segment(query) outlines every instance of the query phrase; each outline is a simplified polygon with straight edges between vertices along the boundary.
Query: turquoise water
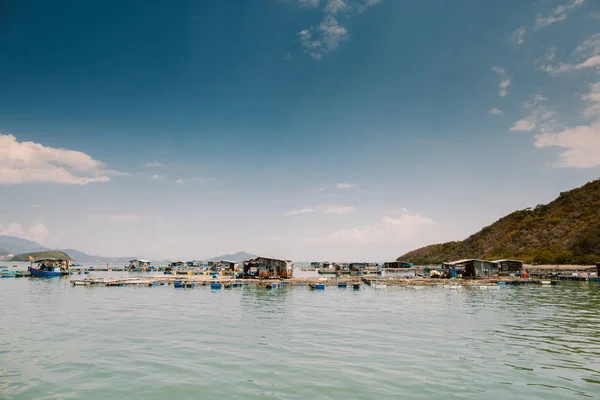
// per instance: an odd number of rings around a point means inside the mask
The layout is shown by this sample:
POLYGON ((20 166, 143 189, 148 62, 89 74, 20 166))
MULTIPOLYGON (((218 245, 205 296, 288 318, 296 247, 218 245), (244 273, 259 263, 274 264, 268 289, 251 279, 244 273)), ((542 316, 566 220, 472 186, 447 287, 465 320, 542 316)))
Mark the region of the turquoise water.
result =
POLYGON ((374 399, 401 398, 444 399, 555 399, 600 397, 600 285, 596 283, 567 283, 554 287, 504 287, 499 290, 389 287, 386 291, 368 288, 358 291, 329 287, 323 292, 314 292, 305 287, 290 287, 269 291, 252 286, 212 293, 206 286, 183 290, 170 287, 71 287, 68 279, 0 279, 0 399, 308 399, 374 399))

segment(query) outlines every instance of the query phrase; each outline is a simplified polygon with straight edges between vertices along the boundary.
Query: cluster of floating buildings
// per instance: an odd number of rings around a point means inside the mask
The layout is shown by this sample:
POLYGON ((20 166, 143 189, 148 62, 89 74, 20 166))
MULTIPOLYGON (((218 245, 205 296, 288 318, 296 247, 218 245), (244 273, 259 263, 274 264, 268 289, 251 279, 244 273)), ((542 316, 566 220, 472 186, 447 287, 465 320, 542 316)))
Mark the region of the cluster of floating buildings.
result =
MULTIPOLYGON (((527 277, 527 272, 522 261, 505 259, 491 261, 479 259, 464 259, 450 262, 445 262, 438 266, 416 266, 409 262, 397 261, 390 261, 379 264, 371 262, 351 262, 347 263, 327 262, 313 262, 303 270, 315 271, 323 275, 342 275, 359 276, 368 275, 391 276, 400 276, 408 270, 415 277, 478 279, 484 279, 505 276, 514 276, 527 277)), ((137 259, 131 260, 127 266, 114 268, 109 270, 136 272, 161 272, 166 275, 197 275, 201 274, 241 279, 248 278, 279 279, 291 279, 294 274, 294 266, 292 260, 261 256, 241 261, 222 260, 218 261, 174 261, 165 266, 153 266, 150 260, 137 259)), ((94 268, 85 269, 78 264, 72 264, 72 260, 47 259, 33 260, 27 274, 42 276, 51 276, 66 275, 76 273, 87 273, 92 270, 99 271, 110 269, 94 268)), ((600 278, 600 263, 597 263, 597 277, 600 278)), ((14 272, 2 271, 3 276, 14 272)))

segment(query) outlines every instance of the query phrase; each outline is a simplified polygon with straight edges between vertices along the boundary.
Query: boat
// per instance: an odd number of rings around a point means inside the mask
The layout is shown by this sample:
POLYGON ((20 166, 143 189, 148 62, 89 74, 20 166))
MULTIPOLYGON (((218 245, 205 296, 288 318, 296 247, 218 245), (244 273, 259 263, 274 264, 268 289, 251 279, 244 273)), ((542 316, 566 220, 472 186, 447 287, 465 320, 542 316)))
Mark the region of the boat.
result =
POLYGON ((343 283, 342 282, 338 283, 338 288, 347 288, 347 283, 343 283))
POLYGON ((65 275, 69 275, 69 270, 71 263, 70 259, 47 258, 45 259, 40 259, 32 261, 30 267, 28 267, 28 271, 30 271, 32 276, 43 277, 57 277, 65 275), (36 265, 34 268, 34 263, 36 265))
POLYGON ((379 282, 377 283, 372 283, 371 286, 375 289, 387 289, 387 285, 384 283, 379 282))
POLYGON ((353 284, 353 289, 356 290, 360 290, 361 286, 361 284, 360 283, 357 283, 353 284))
POLYGON ((323 284, 316 283, 312 283, 309 285, 312 290, 325 290, 325 285, 323 284))

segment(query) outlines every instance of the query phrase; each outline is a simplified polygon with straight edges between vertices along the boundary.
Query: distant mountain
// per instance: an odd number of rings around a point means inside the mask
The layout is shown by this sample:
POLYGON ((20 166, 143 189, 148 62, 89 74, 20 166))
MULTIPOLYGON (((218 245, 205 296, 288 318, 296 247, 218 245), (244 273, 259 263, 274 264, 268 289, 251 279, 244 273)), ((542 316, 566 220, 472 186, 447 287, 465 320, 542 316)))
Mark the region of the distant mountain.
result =
POLYGON ((23 262, 30 261, 31 259, 35 260, 39 259, 48 258, 69 259, 70 257, 62 251, 50 250, 35 252, 30 252, 16 255, 11 258, 11 261, 18 261, 23 262))
MULTIPOLYGON (((8 254, 13 254, 20 255, 26 253, 45 251, 49 251, 52 250, 38 243, 28 240, 16 237, 4 235, 0 235, 0 256, 8 254)), ((53 249, 53 250, 65 253, 72 259, 78 262, 93 263, 125 263, 136 257, 108 257, 92 255, 73 249, 53 249)))
POLYGON ((46 250, 46 247, 38 243, 29 240, 11 236, 4 235, 0 235, 0 248, 5 250, 12 254, 17 254, 29 252, 39 251, 46 250))
POLYGON ((64 253, 68 254, 71 258, 77 262, 82 263, 112 263, 110 264, 126 263, 135 258, 136 257, 108 257, 93 255, 89 255, 83 252, 73 249, 61 249, 64 253))
POLYGON ((496 259, 518 259, 539 264, 592 264, 600 261, 600 180, 595 180, 577 189, 560 193, 559 197, 548 204, 513 212, 462 241, 435 244, 412 251, 398 258, 399 260, 422 264, 433 264, 467 258, 496 259))
POLYGON ((215 257, 205 260, 206 261, 219 261, 223 260, 232 261, 242 261, 258 257, 259 256, 255 255, 241 251, 233 254, 227 254, 220 256, 215 257))

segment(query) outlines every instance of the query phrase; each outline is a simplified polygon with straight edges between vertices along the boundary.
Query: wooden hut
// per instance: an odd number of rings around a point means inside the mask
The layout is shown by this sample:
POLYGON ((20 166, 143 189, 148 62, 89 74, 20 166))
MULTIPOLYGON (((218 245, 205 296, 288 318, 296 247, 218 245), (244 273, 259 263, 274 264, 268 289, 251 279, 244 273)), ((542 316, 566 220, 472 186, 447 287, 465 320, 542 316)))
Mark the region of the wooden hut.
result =
POLYGON ((290 260, 279 259, 267 257, 259 257, 244 261, 243 274, 247 277, 256 276, 262 278, 291 278, 293 273, 293 266, 290 260))

